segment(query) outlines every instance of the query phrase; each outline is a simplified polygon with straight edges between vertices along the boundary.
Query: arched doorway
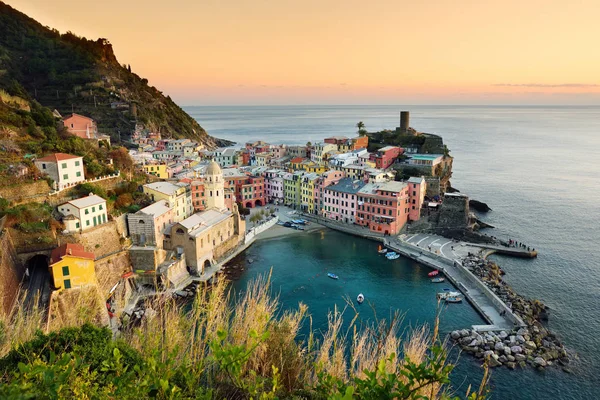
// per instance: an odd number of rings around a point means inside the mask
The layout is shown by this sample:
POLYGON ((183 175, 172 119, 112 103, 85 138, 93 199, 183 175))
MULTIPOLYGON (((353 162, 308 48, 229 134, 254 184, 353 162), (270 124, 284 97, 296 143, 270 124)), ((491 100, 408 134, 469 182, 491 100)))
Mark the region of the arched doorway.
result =
POLYGON ((261 200, 260 199, 256 200, 255 205, 255 206, 259 207, 263 205, 261 200))
POLYGON ((51 287, 54 287, 49 270, 49 260, 48 256, 41 254, 37 254, 29 259, 26 264, 25 278, 27 287, 27 292, 25 302, 26 307, 32 308, 37 306, 43 309, 47 306, 51 290, 51 287))
POLYGON ((208 259, 204 261, 203 268, 203 273, 206 272, 207 269, 211 267, 210 259, 209 261, 208 259))
POLYGON ((251 201, 247 201, 249 202, 246 202, 245 207, 246 208, 252 208, 253 206, 251 201))

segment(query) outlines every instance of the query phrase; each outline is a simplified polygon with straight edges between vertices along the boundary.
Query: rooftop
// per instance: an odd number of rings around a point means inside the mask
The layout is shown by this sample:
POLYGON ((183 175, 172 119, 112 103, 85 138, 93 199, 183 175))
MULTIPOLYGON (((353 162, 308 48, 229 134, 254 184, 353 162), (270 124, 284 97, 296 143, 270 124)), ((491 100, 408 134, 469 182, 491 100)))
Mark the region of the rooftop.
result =
POLYGON ((359 192, 366 184, 362 181, 358 180, 354 180, 350 178, 342 178, 337 184, 325 187, 325 190, 329 190, 331 191, 344 193, 355 194, 359 192))
POLYGON ((162 215, 172 209, 169 207, 169 203, 165 200, 160 200, 138 211, 138 213, 142 213, 156 217, 162 215))
POLYGON ((191 216, 180 222, 180 224, 187 229, 190 236, 197 237, 199 234, 208 229, 212 226, 228 218, 232 215, 230 211, 207 210, 203 212, 194 214, 191 216))
POLYGON ((144 187, 163 193, 170 196, 176 194, 177 192, 181 187, 173 184, 169 182, 156 182, 144 185, 144 187))
POLYGON ((410 177, 408 180, 409 183, 421 184, 424 180, 424 178, 422 177, 410 177))
POLYGON ((86 252, 83 246, 79 244, 67 243, 63 245, 54 249, 51 253, 50 265, 54 264, 60 261, 63 257, 68 255, 76 257, 94 260, 95 258, 94 254, 90 252, 86 252))
POLYGON ((106 202, 106 200, 99 196, 92 194, 89 195, 75 200, 72 200, 64 204, 70 204, 79 209, 81 209, 89 207, 94 205, 101 204, 106 202))
POLYGON ((387 181, 389 182, 375 183, 370 183, 365 185, 359 192, 365 194, 376 194, 377 191, 383 191, 392 192, 396 193, 401 191, 408 186, 405 182, 387 181))
POLYGON ((54 162, 64 161, 65 160, 82 158, 83 157, 68 154, 64 153, 54 153, 41 158, 37 159, 37 161, 54 162))
POLYGON ((444 157, 443 156, 442 154, 413 154, 409 156, 411 159, 420 160, 427 160, 432 161, 440 157, 444 157))
POLYGON ((384 152, 386 152, 391 150, 399 148, 396 146, 386 146, 381 148, 377 151, 384 152))

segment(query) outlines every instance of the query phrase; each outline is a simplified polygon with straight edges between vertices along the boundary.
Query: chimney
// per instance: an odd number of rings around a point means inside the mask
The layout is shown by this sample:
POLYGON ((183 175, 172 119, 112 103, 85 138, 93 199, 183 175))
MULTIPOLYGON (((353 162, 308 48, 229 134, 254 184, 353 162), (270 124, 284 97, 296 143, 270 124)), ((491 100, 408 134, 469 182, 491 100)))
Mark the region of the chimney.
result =
POLYGON ((67 253, 68 255, 72 255, 72 249, 69 247, 67 247, 67 253))

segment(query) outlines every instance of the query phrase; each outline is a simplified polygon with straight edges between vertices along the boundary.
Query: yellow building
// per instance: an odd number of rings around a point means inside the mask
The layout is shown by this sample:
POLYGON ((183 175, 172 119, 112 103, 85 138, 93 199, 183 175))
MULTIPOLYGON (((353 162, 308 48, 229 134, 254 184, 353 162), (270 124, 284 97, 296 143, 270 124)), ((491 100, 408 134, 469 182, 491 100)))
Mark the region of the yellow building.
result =
POLYGON ((301 180, 300 191, 300 203, 302 211, 310 213, 314 213, 315 207, 315 184, 319 176, 319 175, 315 173, 311 173, 303 176, 301 180))
POLYGON ((284 178, 284 204, 291 207, 296 208, 300 208, 300 203, 301 183, 304 172, 298 171, 293 173, 286 173, 283 178, 284 178))
POLYGON ((156 176, 162 179, 168 179, 169 177, 167 170, 167 165, 165 164, 149 164, 143 166, 144 170, 147 174, 151 174, 156 176))
POLYGON ((193 209, 191 191, 191 186, 181 183, 174 184, 170 182, 154 182, 143 186, 143 192, 149 195, 154 203, 159 200, 164 200, 168 202, 170 207, 174 209, 173 222, 179 222, 193 214, 193 209))
POLYGON ((90 285, 94 285, 97 283, 96 278, 94 262, 95 257, 93 253, 86 252, 83 246, 79 244, 72 244, 68 243, 57 248, 52 251, 49 268, 53 279, 54 287, 59 290, 74 288, 90 285))

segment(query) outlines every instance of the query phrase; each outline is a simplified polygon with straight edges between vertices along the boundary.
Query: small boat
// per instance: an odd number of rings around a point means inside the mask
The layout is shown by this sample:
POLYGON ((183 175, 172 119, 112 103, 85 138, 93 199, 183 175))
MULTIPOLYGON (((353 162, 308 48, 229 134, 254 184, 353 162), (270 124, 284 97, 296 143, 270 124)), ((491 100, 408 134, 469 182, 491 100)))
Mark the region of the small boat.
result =
POLYGON ((398 259, 400 256, 399 254, 395 253, 388 253, 386 256, 387 259, 392 260, 398 259))
POLYGON ((459 292, 454 292, 450 291, 448 292, 437 293, 437 298, 441 300, 446 300, 449 298, 453 298, 461 296, 459 292))
POLYGON ((449 296, 451 297, 447 297, 445 300, 446 303, 461 303, 462 301, 462 297, 458 296, 449 296))
POLYGON ((392 251, 390 252, 386 252, 386 257, 389 258, 394 256, 398 254, 392 251))
POLYGON ((428 274, 429 277, 433 277, 437 275, 438 275, 439 271, 440 270, 435 270, 429 273, 428 274))
POLYGON ((431 279, 431 282, 434 283, 441 283, 445 281, 445 278, 441 277, 438 277, 431 279))
POLYGON ((339 279, 339 278, 336 274, 330 273, 328 273, 327 276, 332 279, 336 279, 335 280, 339 279))
POLYGON ((360 305, 361 304, 364 302, 364 296, 361 292, 357 297, 357 301, 360 305))
POLYGON ((385 254, 389 251, 388 250, 387 248, 385 248, 378 250, 378 253, 381 254, 385 254))

